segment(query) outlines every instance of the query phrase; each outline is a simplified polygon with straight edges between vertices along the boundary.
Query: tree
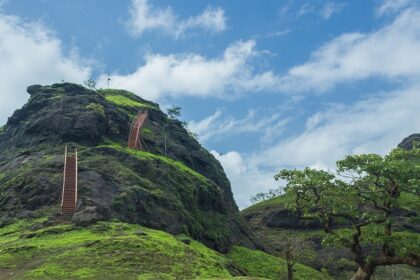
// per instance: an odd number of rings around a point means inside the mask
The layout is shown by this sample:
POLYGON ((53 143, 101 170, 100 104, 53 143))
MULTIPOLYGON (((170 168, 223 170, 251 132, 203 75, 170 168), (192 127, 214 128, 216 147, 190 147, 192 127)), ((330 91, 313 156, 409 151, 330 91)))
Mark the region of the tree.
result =
MULTIPOLYGON (((167 111, 167 113, 170 119, 177 120, 181 115, 182 108, 178 106, 172 105, 167 111)), ((189 136, 193 138, 197 141, 199 140, 199 135, 194 132, 190 130, 188 126, 188 122, 184 121, 180 121, 182 126, 187 132, 189 136)))
POLYGON ((306 240, 290 234, 284 234, 274 244, 277 248, 276 249, 280 252, 282 257, 286 260, 287 272, 287 276, 283 278, 285 278, 288 280, 294 280, 294 267, 298 260, 302 258, 308 258, 309 252, 308 254, 308 249, 310 246, 310 242, 306 240))
POLYGON ((88 88, 94 90, 96 89, 96 81, 95 81, 91 78, 87 79, 89 80, 84 81, 84 85, 88 88))
POLYGON ((268 200, 279 196, 283 194, 283 190, 281 189, 270 189, 267 193, 261 192, 262 193, 258 193, 250 198, 251 203, 254 204, 259 202, 268 200))
POLYGON ((181 115, 182 108, 178 106, 172 105, 169 109, 168 107, 167 113, 169 117, 169 118, 174 119, 178 119, 181 115))
POLYGON ((395 213, 398 209, 402 193, 417 194, 420 188, 420 149, 407 150, 397 149, 384 157, 374 154, 368 154, 348 156, 343 160, 337 162, 337 168, 340 179, 333 174, 329 172, 307 168, 303 170, 283 170, 275 176, 276 181, 281 179, 286 181, 286 192, 292 196, 294 202, 288 206, 296 211, 297 215, 301 218, 315 218, 320 220, 327 235, 326 242, 337 242, 351 250, 358 268, 352 280, 369 280, 378 266, 404 264, 420 268, 420 250, 417 237, 403 237, 398 233, 393 231, 395 213), (333 223, 350 224, 351 228, 342 229, 333 227, 333 223), (379 245, 378 253, 365 247, 369 245, 379 245))

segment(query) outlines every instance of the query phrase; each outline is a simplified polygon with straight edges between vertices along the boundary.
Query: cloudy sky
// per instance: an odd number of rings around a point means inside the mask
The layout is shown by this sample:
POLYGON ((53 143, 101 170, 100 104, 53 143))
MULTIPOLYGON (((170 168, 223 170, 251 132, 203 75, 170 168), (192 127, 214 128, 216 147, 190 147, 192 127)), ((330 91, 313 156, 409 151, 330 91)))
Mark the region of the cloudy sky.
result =
POLYGON ((111 87, 127 89, 143 97, 160 103, 163 108, 175 103, 183 108, 183 118, 199 136, 201 143, 220 160, 231 181, 236 200, 240 208, 249 205, 250 195, 277 187, 272 176, 282 168, 301 168, 305 166, 333 169, 335 161, 350 153, 386 153, 405 137, 420 130, 420 0, 224 0, 207 1, 165 0, 0 0, 0 125, 29 98, 25 90, 29 84, 49 84, 64 80, 80 83, 90 77, 98 81, 99 87, 105 87, 108 73, 111 77, 111 87))

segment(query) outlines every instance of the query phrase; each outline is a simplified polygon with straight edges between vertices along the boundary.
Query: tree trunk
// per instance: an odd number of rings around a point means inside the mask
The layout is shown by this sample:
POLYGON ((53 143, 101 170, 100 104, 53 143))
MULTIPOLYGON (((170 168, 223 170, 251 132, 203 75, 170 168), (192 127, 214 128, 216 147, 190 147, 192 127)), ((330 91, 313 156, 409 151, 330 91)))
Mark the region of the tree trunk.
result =
POLYGON ((289 263, 287 263, 287 271, 288 269, 287 274, 288 272, 287 277, 288 280, 292 280, 294 279, 293 272, 293 265, 289 263))
POLYGON ((376 268, 367 266, 365 267, 359 267, 359 268, 356 273, 355 273, 351 279, 352 280, 370 280, 372 275, 373 275, 375 269, 376 268))

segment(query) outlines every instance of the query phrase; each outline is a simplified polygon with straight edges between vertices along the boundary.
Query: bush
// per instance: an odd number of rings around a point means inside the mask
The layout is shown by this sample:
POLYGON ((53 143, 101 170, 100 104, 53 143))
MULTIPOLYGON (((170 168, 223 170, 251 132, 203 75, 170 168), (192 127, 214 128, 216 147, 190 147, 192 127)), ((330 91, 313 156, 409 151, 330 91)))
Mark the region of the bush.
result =
POLYGON ((93 111, 97 113, 103 117, 105 117, 105 113, 104 108, 102 105, 96 103, 92 103, 88 105, 87 104, 86 109, 93 111))

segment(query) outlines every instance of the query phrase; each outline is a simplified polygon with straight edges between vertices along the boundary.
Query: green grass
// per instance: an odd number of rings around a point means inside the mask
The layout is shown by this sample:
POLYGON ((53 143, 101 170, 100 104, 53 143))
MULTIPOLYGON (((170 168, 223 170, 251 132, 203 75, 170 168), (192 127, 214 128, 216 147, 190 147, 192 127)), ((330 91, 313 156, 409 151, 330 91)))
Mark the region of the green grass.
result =
MULTIPOLYGON (((232 279, 233 277, 227 268, 231 262, 242 270, 247 271, 250 277, 240 277, 236 279, 277 279, 277 272, 281 272, 284 261, 259 251, 254 251, 240 247, 235 247, 229 255, 223 255, 192 239, 189 245, 181 241, 189 237, 176 237, 164 232, 135 225, 118 222, 100 222, 87 228, 76 227, 70 224, 62 224, 31 231, 30 227, 42 220, 38 219, 33 221, 21 220, 0 229, 0 275, 9 275, 11 279, 33 280, 46 279, 150 279, 232 279)), ((320 278, 321 273, 301 265, 297 265, 298 277, 308 276, 300 279, 329 279, 328 277, 320 278)))
MULTIPOLYGON (((273 256, 263 252, 235 246, 229 255, 233 264, 244 269, 251 277, 263 277, 271 279, 281 279, 282 275, 285 275, 287 269, 285 260, 273 256)), ((295 279, 298 280, 324 280, 331 279, 329 276, 316 270, 300 264, 295 264, 295 279)))
POLYGON ((108 89, 104 90, 99 90, 100 93, 104 94, 105 98, 116 105, 124 107, 135 108, 140 108, 157 109, 157 107, 150 104, 141 102, 137 100, 136 101, 136 96, 134 94, 127 91, 121 90, 117 90, 108 89))
POLYGON ((241 211, 246 214, 248 213, 257 212, 263 210, 267 208, 270 208, 274 206, 279 206, 283 205, 283 206, 288 203, 292 203, 292 197, 289 195, 286 194, 279 196, 263 201, 257 203, 241 211))
POLYGON ((181 279, 185 276, 191 279, 198 277, 231 277, 226 268, 226 260, 224 256, 193 240, 189 246, 183 243, 170 234, 137 226, 115 222, 107 222, 99 223, 89 228, 80 228, 69 225, 60 225, 33 231, 27 230, 28 222, 20 221, 4 228, 0 237, 0 276, 3 271, 11 270, 15 271, 15 279, 138 279, 142 279, 148 275, 166 274, 172 277, 167 279, 181 279), (35 235, 31 238, 22 238, 23 234, 35 235), (146 235, 137 235, 136 231, 142 231, 146 235))
POLYGON ((420 207, 420 197, 414 194, 402 192, 399 199, 399 203, 402 208, 405 208, 414 210, 419 211, 420 207))
POLYGON ((185 172, 196 177, 197 178, 202 181, 208 181, 208 179, 204 176, 190 168, 181 162, 171 159, 162 155, 158 155, 143 151, 136 150, 121 146, 122 145, 116 144, 107 144, 109 145, 98 146, 100 147, 104 147, 113 149, 118 151, 121 152, 129 154, 135 157, 140 159, 157 160, 161 161, 165 163, 174 167, 183 172, 185 172))

